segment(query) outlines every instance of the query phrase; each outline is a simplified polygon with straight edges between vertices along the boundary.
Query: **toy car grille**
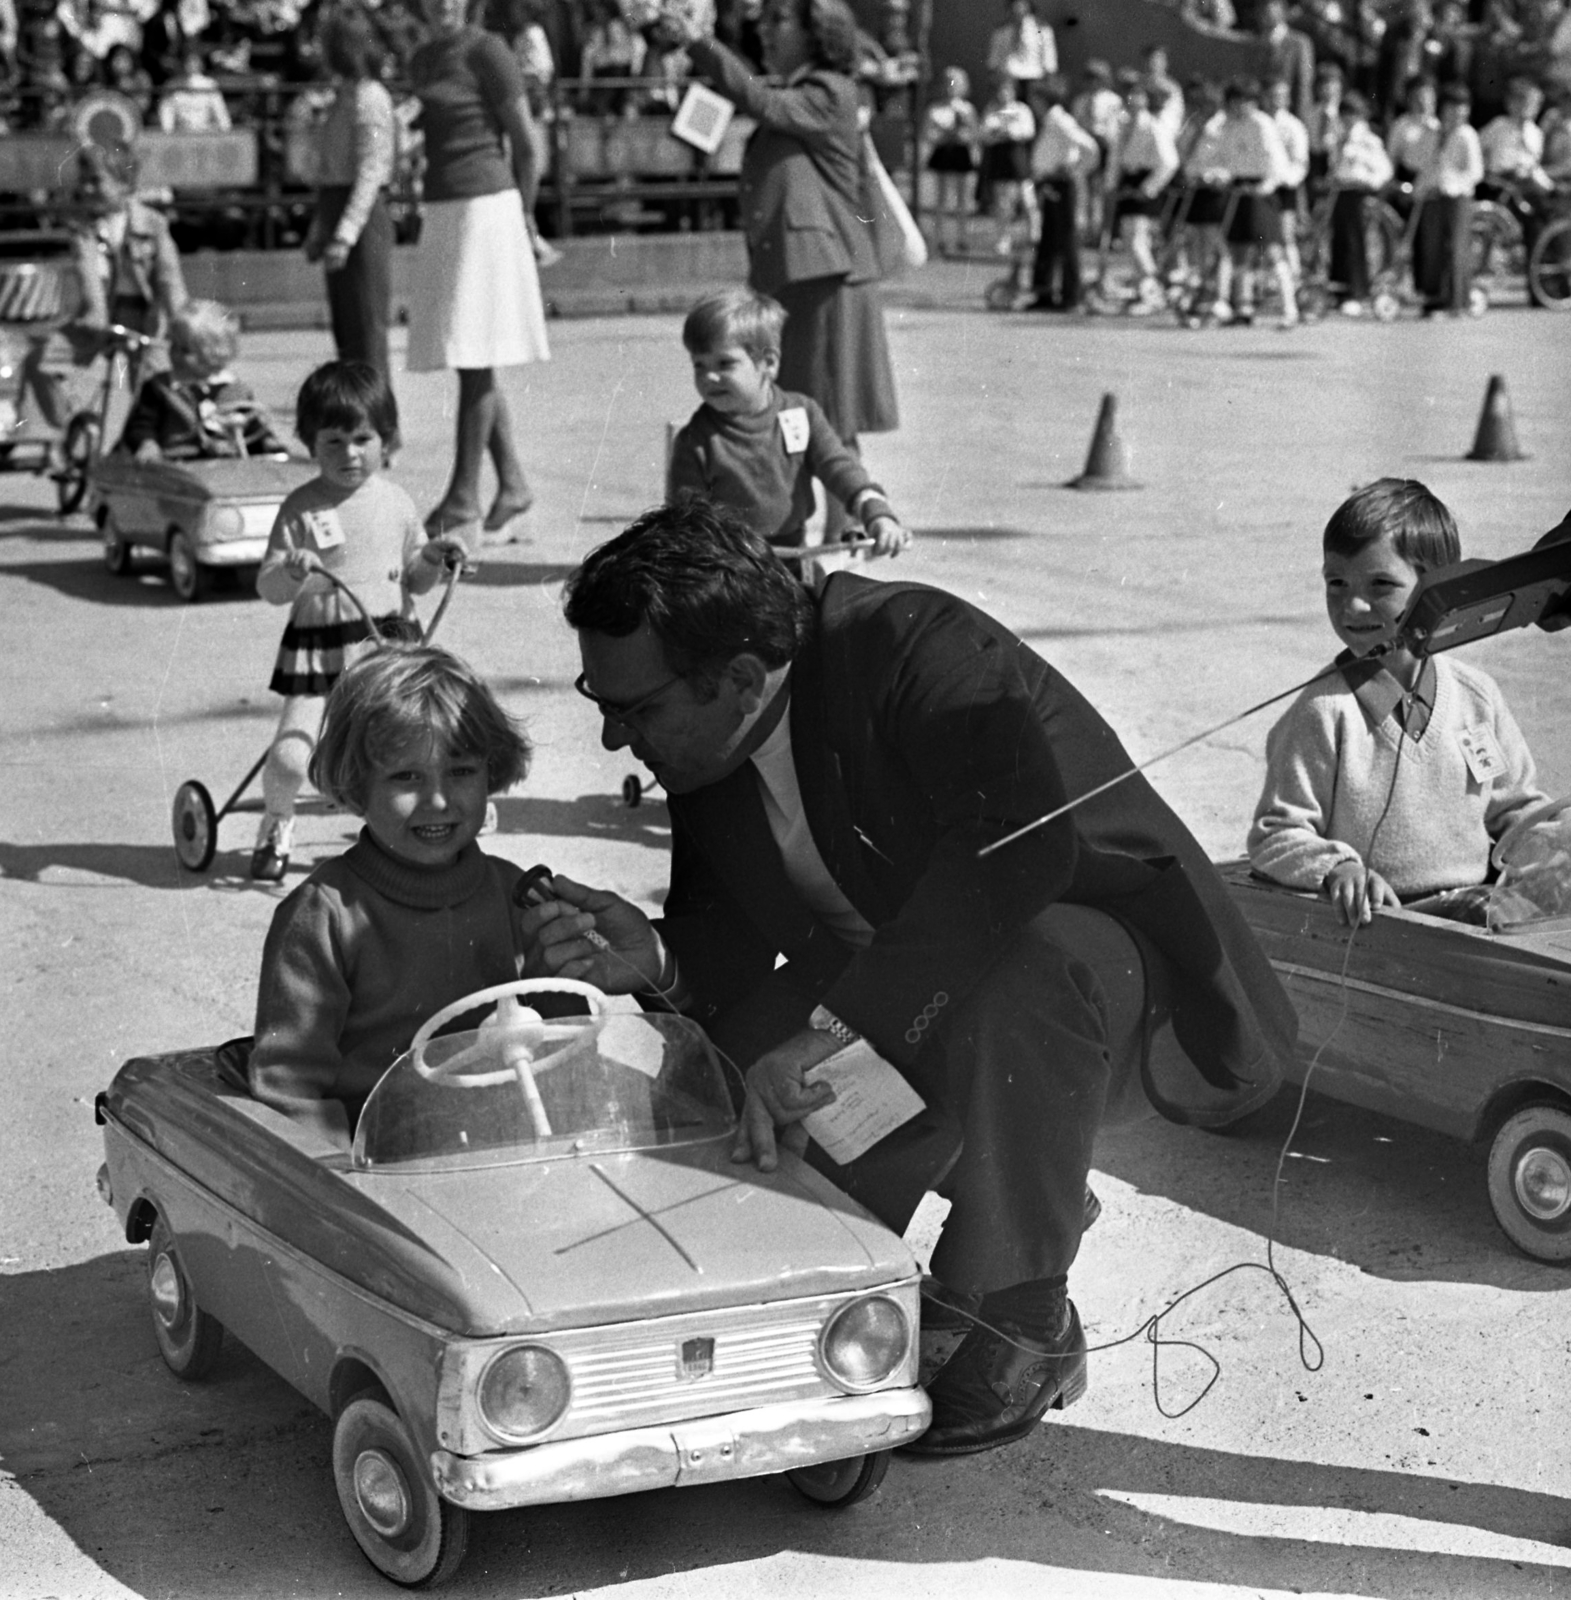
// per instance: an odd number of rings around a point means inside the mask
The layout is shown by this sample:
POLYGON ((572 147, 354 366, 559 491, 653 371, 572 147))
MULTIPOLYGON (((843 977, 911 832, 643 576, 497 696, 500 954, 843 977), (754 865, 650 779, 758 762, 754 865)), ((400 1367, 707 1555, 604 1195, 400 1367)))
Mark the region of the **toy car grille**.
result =
POLYGON ((610 1426, 628 1427, 837 1392, 820 1373, 816 1362, 817 1338, 826 1314, 805 1315, 799 1303, 788 1319, 763 1318, 738 1325, 739 1315, 675 1320, 657 1333, 649 1324, 637 1325, 630 1338, 607 1329, 591 1348, 561 1351, 572 1376, 573 1400, 563 1433, 594 1433, 610 1426))

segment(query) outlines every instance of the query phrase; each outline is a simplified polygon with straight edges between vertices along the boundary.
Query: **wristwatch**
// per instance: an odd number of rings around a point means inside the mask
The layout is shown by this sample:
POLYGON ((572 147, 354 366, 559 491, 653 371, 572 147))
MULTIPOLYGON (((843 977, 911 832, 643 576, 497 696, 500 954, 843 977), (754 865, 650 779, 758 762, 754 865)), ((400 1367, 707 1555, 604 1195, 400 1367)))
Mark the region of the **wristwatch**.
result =
POLYGON ((825 1007, 819 1004, 812 1012, 808 1020, 811 1030, 828 1032, 841 1046, 848 1046, 858 1042, 861 1036, 825 1007))

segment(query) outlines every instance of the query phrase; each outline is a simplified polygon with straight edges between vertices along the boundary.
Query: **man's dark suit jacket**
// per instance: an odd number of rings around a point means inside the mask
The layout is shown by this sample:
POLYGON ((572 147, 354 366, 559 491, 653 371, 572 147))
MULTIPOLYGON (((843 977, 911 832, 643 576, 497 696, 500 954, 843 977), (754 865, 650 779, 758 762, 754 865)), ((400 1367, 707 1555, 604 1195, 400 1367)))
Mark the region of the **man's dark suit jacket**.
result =
MULTIPOLYGON (((870 947, 853 952, 804 907, 791 889, 767 822, 751 761, 714 786, 670 798, 674 861, 662 928, 707 1021, 746 1001, 766 1011, 785 985, 820 1000, 897 1065, 914 1063, 934 1010, 967 997, 1034 916, 1057 900, 1100 908, 1143 935, 1165 955, 1173 977, 1173 1026, 1184 1052, 1206 1081, 1192 1085, 1196 1121, 1221 1122, 1269 1097, 1293 1048, 1297 1021, 1291 1004, 1198 842, 1139 775, 984 859, 977 849, 1128 769, 1132 763, 1111 729, 1073 686, 1010 632, 974 607, 935 588, 832 576, 817 603, 817 628, 792 665, 789 712, 795 764, 811 831, 830 873, 876 932, 870 947)), ((1182 1093, 1162 1109, 1187 1121, 1182 1093)))
POLYGON ((718 91, 759 122, 746 147, 739 177, 739 205, 749 253, 751 287, 771 296, 789 284, 837 276, 852 284, 873 281, 880 276, 871 238, 866 201, 866 175, 855 85, 847 76, 825 70, 810 71, 777 88, 761 84, 734 53, 711 39, 689 47, 696 68, 712 79, 718 91))

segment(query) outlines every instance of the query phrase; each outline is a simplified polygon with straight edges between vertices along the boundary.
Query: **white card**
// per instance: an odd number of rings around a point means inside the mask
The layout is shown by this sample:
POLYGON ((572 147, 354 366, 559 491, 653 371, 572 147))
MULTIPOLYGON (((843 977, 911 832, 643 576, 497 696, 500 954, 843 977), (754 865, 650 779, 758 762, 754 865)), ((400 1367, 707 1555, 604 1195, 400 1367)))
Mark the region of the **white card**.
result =
POLYGON ((836 1164, 847 1165, 924 1109, 925 1102, 898 1070, 877 1054, 866 1040, 859 1040, 835 1053, 803 1075, 807 1084, 826 1082, 836 1091, 836 1102, 807 1116, 802 1123, 807 1132, 836 1164))
POLYGON ((701 84, 694 82, 689 84, 670 126, 672 136, 708 154, 713 154, 718 148, 733 117, 734 109, 732 102, 701 84))
POLYGON ((1464 730, 1458 737, 1466 763, 1473 779, 1481 785, 1504 775, 1506 768, 1503 756, 1492 729, 1482 725, 1464 730))
POLYGON ((783 409, 777 416, 785 448, 788 454, 799 454, 806 450, 810 437, 810 426, 806 409, 801 407, 783 409))
POLYGON ((345 543, 345 532, 336 511, 332 507, 316 510, 307 510, 301 514, 302 524, 316 551, 321 552, 340 547, 345 543))

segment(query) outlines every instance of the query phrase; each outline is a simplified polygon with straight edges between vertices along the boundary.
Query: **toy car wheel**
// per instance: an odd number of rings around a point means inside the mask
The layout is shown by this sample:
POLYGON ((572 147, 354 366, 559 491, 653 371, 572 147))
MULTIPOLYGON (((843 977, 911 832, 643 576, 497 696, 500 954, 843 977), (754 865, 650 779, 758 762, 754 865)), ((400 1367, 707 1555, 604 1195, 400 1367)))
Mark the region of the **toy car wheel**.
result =
POLYGON ((828 1462, 787 1472, 785 1476, 794 1488, 806 1498, 827 1509, 845 1509, 875 1493, 887 1473, 891 1451, 881 1451, 863 1456, 828 1462))
POLYGON ((179 529, 170 534, 167 553, 171 586, 178 597, 186 603, 194 603, 202 598, 210 588, 211 574, 197 560, 195 549, 188 535, 179 529))
POLYGON ((220 1357, 224 1332, 222 1324, 198 1306, 172 1234, 161 1216, 154 1223, 150 1237, 148 1265, 149 1296, 155 1335, 164 1362, 177 1377, 187 1381, 198 1381, 209 1375, 220 1357))
POLYGON ((1006 278, 995 281, 986 288, 984 298, 987 309, 994 311, 1013 311, 1018 291, 1013 278, 1006 278))
POLYGON ((398 1413, 376 1394, 363 1394, 350 1401, 336 1420, 333 1443, 333 1470, 341 1507, 351 1532, 368 1560, 386 1577, 406 1587, 425 1587, 443 1582, 455 1573, 467 1548, 468 1512, 442 1500, 422 1468, 420 1454, 398 1413))
POLYGON ((623 781, 621 788, 621 795, 624 802, 629 808, 636 808, 640 805, 642 798, 642 782, 636 774, 629 774, 623 781))
POLYGON ((61 445, 61 463, 55 475, 58 507, 61 515, 70 515, 78 509, 86 494, 91 466, 97 454, 101 428, 97 417, 86 412, 76 414, 68 420, 61 445))
POLYGON ((210 864, 216 851, 217 817, 210 794, 198 780, 188 780, 180 785, 175 794, 171 816, 174 847, 179 863, 188 870, 195 872, 204 871, 210 864))
POLYGON ((131 545, 120 535, 112 517, 106 511, 102 517, 101 528, 102 549, 105 566, 110 573, 117 576, 129 576, 133 565, 133 550, 131 545))
POLYGON ((1546 1263, 1571 1261, 1571 1112, 1555 1104, 1525 1107, 1507 1119, 1493 1139, 1488 1166, 1489 1198, 1497 1221, 1508 1237, 1527 1254, 1546 1263))

